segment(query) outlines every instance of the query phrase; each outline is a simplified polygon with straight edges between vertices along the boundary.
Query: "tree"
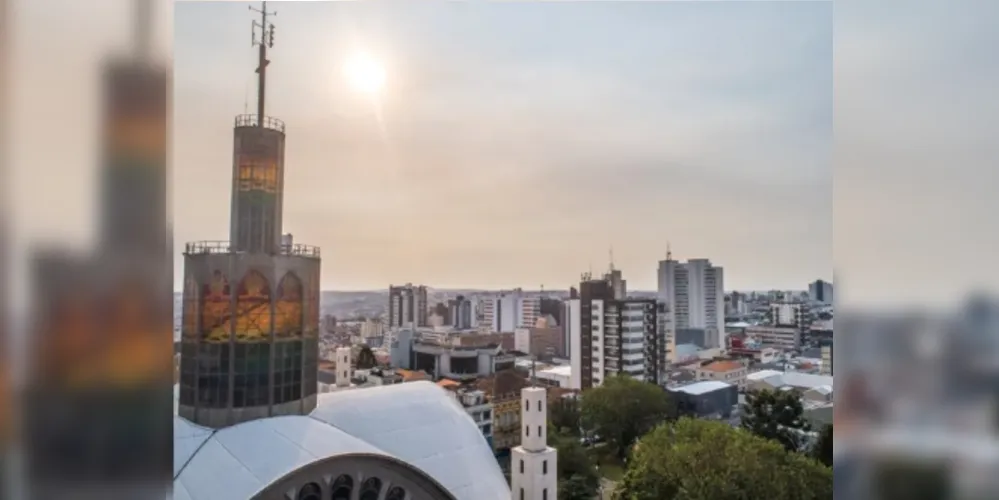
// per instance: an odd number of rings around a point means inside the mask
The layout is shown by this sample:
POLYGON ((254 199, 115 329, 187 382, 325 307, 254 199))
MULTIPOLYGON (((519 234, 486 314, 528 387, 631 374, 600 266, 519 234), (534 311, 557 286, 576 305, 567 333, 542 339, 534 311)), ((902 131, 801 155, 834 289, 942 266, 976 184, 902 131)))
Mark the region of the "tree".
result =
POLYGON ((358 355, 356 364, 358 369, 369 369, 377 366, 377 359, 369 346, 363 345, 361 347, 358 355))
POLYGON ((606 439, 614 446, 618 458, 623 459, 631 446, 638 438, 674 414, 670 400, 664 390, 656 385, 636 380, 628 376, 614 376, 606 379, 601 386, 588 390, 582 395, 581 410, 583 426, 606 439))
POLYGON ((580 420, 581 416, 579 400, 575 398, 565 398, 561 397, 556 399, 553 403, 549 405, 549 420, 553 427, 560 433, 578 436, 580 431, 580 420))
POLYGON ((801 451, 806 441, 806 433, 811 430, 811 426, 804 417, 804 411, 799 395, 796 391, 778 391, 764 390, 747 394, 747 400, 742 409, 741 427, 758 436, 777 441, 789 451, 801 451))
POLYGON ((811 456, 825 465, 831 467, 833 464, 833 424, 828 424, 822 428, 817 440, 813 445, 810 454, 811 456))
POLYGON ((662 425, 642 438, 636 446, 624 477, 615 489, 614 497, 619 500, 733 500, 754 499, 783 500, 824 500, 832 498, 833 488, 832 470, 803 454, 788 452, 779 443, 759 437, 721 422, 683 418, 675 422, 662 425))
POLYGON ((557 471, 559 480, 558 495, 559 500, 591 500, 596 495, 599 484, 599 478, 595 465, 587 452, 580 443, 578 436, 559 432, 549 424, 549 442, 557 451, 557 471))

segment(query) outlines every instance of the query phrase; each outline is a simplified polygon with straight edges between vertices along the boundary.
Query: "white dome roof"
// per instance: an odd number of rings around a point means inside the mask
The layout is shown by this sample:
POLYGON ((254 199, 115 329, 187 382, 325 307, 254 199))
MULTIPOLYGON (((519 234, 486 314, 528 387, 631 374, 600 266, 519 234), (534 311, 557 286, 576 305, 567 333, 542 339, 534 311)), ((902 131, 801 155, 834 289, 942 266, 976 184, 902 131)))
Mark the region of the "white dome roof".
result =
POLYGON ((509 487, 489 445, 470 416, 441 388, 429 382, 411 382, 387 386, 320 394, 317 408, 308 416, 284 416, 255 420, 216 430, 200 427, 178 416, 174 423, 174 498, 178 500, 246 500, 273 482, 303 466, 332 456, 362 453, 396 458, 424 472, 445 488, 458 500, 509 500, 509 487))

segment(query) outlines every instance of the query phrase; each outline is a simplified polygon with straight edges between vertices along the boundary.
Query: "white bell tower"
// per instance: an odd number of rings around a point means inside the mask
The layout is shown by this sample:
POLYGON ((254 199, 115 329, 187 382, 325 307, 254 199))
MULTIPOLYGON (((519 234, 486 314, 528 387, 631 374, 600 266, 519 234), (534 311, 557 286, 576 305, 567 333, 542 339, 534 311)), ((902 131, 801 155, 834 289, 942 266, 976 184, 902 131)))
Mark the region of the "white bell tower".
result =
POLYGON ((335 350, 336 370, 336 377, 335 384, 337 388, 345 388, 351 385, 351 347, 340 347, 335 350))
POLYGON ((514 448, 511 453, 512 500, 557 500, 557 451, 547 445, 547 404, 546 389, 539 387, 530 387, 522 389, 521 403, 522 407, 521 424, 521 445, 514 448))

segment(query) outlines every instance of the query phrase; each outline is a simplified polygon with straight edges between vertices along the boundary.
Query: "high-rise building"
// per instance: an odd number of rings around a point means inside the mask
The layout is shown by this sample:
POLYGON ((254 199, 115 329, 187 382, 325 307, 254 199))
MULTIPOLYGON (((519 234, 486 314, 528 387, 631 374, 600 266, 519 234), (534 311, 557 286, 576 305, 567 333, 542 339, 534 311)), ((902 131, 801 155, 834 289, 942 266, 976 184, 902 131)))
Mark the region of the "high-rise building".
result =
POLYGON ((664 382, 667 354, 667 331, 669 323, 666 304, 655 299, 631 298, 615 299, 612 281, 604 279, 595 280, 584 274, 580 287, 580 298, 566 301, 565 325, 571 369, 570 387, 574 389, 587 389, 601 385, 609 375, 628 375, 636 379, 656 383, 664 382))
POLYGON ((425 286, 414 286, 411 282, 403 286, 389 286, 388 328, 400 328, 423 327, 428 326, 428 307, 427 290, 425 286))
POLYGON ((714 265, 707 259, 691 259, 684 263, 673 260, 671 254, 667 254, 667 259, 659 262, 658 275, 658 298, 668 304, 671 324, 674 329, 687 328, 700 328, 705 330, 706 347, 725 347, 724 310, 725 302, 723 268, 714 265))
POLYGON ((825 304, 833 304, 833 299, 834 291, 832 283, 820 279, 809 284, 809 298, 813 301, 825 304))
POLYGON ((449 324, 456 329, 461 330, 475 328, 477 324, 476 303, 461 294, 456 297, 448 301, 448 308, 449 324))
POLYGON ((482 308, 483 320, 481 325, 494 332, 512 332, 517 328, 534 327, 540 315, 541 303, 541 297, 527 295, 519 288, 512 291, 501 293, 497 295, 480 298, 480 304, 482 308))
POLYGON ((282 238, 282 210, 284 195, 285 123, 265 114, 265 83, 268 67, 266 34, 273 33, 273 26, 267 24, 265 15, 259 46, 257 114, 240 115, 235 118, 230 233, 230 242, 188 242, 184 254, 184 288, 179 415, 195 423, 216 428, 274 415, 306 415, 316 407, 319 314, 320 256, 319 248, 293 243, 290 237, 282 238))
POLYGON ((539 500, 557 500, 557 450, 547 445, 547 391, 540 387, 528 387, 521 390, 521 445, 511 449, 511 486, 512 500, 522 499, 539 500))

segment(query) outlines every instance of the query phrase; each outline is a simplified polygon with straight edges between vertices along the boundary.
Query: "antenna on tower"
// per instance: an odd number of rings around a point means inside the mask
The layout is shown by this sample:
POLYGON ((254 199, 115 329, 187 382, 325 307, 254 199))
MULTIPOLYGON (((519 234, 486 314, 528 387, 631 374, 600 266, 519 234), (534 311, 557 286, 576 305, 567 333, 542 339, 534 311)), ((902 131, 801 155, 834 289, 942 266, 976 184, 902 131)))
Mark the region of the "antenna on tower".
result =
POLYGON ((670 242, 667 242, 667 247, 666 260, 668 261, 672 260, 672 255, 670 246, 670 242))
POLYGON ((532 354, 531 361, 531 387, 537 387, 536 370, 536 362, 537 356, 532 354))
POLYGON ((615 270, 614 265, 614 257, 613 246, 609 247, 609 271, 612 272, 615 270))
POLYGON ((256 9, 252 6, 248 6, 249 10, 260 13, 262 17, 260 21, 253 21, 252 26, 252 34, 253 44, 259 47, 258 66, 255 71, 258 75, 258 126, 262 127, 265 120, 265 100, 266 78, 266 68, 270 62, 267 58, 267 48, 273 48, 274 40, 274 25, 268 23, 267 19, 269 15, 276 16, 277 12, 268 12, 266 6, 267 1, 263 1, 260 9, 256 9), (256 38, 256 28, 260 28, 260 38, 256 38))

